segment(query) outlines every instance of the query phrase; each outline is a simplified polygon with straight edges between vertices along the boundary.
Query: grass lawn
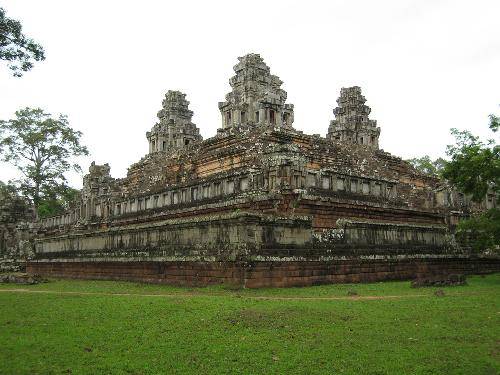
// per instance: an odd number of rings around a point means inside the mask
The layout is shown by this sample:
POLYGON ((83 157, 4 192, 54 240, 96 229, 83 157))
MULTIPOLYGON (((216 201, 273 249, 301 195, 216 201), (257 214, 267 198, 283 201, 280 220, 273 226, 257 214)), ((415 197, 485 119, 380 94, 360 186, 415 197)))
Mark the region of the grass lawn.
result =
POLYGON ((392 282, 350 285, 334 285, 303 288, 245 290, 232 290, 222 287, 184 288, 121 282, 60 280, 33 286, 0 284, 0 374, 173 374, 177 373, 226 374, 316 374, 500 374, 500 274, 483 277, 469 277, 467 286, 443 288, 445 297, 434 296, 435 288, 412 289, 409 282, 392 282), (360 297, 347 297, 348 290, 355 290, 360 297))

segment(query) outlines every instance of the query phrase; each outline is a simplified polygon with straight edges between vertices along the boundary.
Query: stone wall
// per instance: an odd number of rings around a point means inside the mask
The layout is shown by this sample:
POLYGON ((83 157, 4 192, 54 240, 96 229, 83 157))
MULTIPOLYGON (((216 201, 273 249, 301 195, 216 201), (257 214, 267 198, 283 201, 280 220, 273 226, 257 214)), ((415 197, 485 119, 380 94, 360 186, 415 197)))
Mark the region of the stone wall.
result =
POLYGON ((0 272, 10 272, 23 271, 25 268, 25 261, 33 255, 33 244, 32 242, 35 231, 35 226, 33 222, 35 218, 34 210, 29 203, 8 189, 5 185, 0 185, 0 272))
POLYGON ((337 228, 315 231, 312 226, 312 218, 305 216, 288 217, 248 212, 233 213, 191 218, 159 221, 152 224, 132 224, 103 229, 36 239, 36 258, 29 262, 28 271, 48 276, 128 280, 188 285, 205 285, 217 283, 239 284, 246 287, 311 285, 334 282, 362 282, 395 279, 409 279, 420 275, 453 272, 489 272, 500 271, 499 259, 472 258, 453 245, 444 226, 428 225, 410 225, 343 220, 337 222, 337 228))
POLYGON ((459 251, 448 243, 447 231, 444 226, 372 223, 366 221, 340 220, 335 228, 316 232, 312 225, 312 216, 282 216, 241 211, 230 213, 197 217, 173 219, 144 223, 130 223, 103 229, 94 228, 90 230, 38 238, 35 242, 36 259, 81 258, 129 259, 142 258, 168 258, 168 260, 208 260, 217 261, 258 259, 263 260, 267 257, 293 258, 305 260, 348 254, 352 255, 439 254, 455 253, 459 251))
POLYGON ((390 257, 375 259, 358 258, 333 259, 329 261, 301 261, 285 262, 267 261, 237 262, 233 261, 221 262, 169 261, 128 261, 32 262, 28 263, 28 272, 47 276, 86 279, 121 280, 157 283, 186 286, 203 286, 217 284, 230 284, 248 288, 306 286, 335 283, 348 283, 371 282, 390 280, 408 280, 423 276, 430 276, 454 274, 482 274, 500 272, 500 259, 457 257, 398 258, 390 257))
POLYGON ((275 245, 279 247, 293 246, 306 246, 312 242, 311 231, 311 219, 307 217, 276 217, 244 212, 235 212, 198 217, 163 220, 152 223, 132 223, 104 229, 98 229, 36 239, 35 246, 37 255, 36 259, 83 258, 130 259, 143 258, 158 258, 181 261, 186 260, 235 260, 264 248, 275 245))

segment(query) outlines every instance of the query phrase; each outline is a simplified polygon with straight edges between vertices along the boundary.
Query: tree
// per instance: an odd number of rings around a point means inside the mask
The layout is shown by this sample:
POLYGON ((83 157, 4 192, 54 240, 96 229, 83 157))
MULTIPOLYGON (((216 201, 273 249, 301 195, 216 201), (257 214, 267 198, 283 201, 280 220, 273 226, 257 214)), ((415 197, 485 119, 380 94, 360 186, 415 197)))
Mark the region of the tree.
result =
MULTIPOLYGON (((447 153, 451 158, 450 162, 446 164, 442 176, 447 179, 461 191, 466 194, 471 195, 472 199, 477 202, 483 201, 489 192, 496 193, 497 206, 500 202, 500 146, 492 139, 485 143, 468 131, 460 131, 452 128, 451 133, 455 136, 456 144, 448 146, 447 153)), ((456 235, 458 239, 470 245, 475 251, 480 252, 491 250, 498 252, 500 243, 500 208, 491 208, 485 212, 474 214, 469 218, 460 222, 457 227, 456 235)), ((498 117, 490 114, 490 129, 495 133, 498 129, 498 117)))
POLYGON ((63 184, 58 186, 54 189, 46 193, 38 208, 38 213, 40 217, 45 217, 55 215, 63 212, 69 208, 71 203, 75 201, 79 194, 79 190, 73 188, 65 184, 63 184))
POLYGON ((13 75, 17 77, 22 76, 23 72, 29 71, 33 66, 33 61, 40 61, 45 59, 43 47, 31 39, 25 36, 22 32, 22 26, 19 21, 6 17, 4 8, 0 8, 0 60, 7 61, 9 68, 13 71, 13 75))
POLYGON ((497 116, 493 114, 490 114, 489 116, 490 120, 490 124, 489 126, 492 131, 496 133, 499 130, 500 126, 500 117, 497 116))
POLYGON ((496 145, 494 140, 490 140, 485 143, 468 131, 460 131, 453 128, 450 133, 455 136, 456 144, 447 146, 447 155, 451 157, 451 161, 446 164, 443 173, 443 177, 447 179, 461 191, 466 194, 470 194, 475 202, 479 202, 484 199, 489 189, 498 193, 500 184, 500 146, 496 145))
POLYGON ((493 208, 482 213, 474 215, 467 219, 460 222, 457 227, 456 234, 457 238, 463 243, 469 244, 475 252, 483 252, 489 250, 499 252, 498 246, 500 245, 500 209, 496 208, 493 208))
POLYGON ((9 182, 5 183, 4 182, 0 180, 0 196, 3 197, 9 196, 10 197, 16 195, 17 193, 15 186, 14 186, 10 183, 9 182))
POLYGON ((407 160, 411 165, 419 171, 426 174, 433 176, 440 176, 441 173, 446 163, 446 160, 442 158, 438 158, 433 161, 431 159, 428 155, 418 158, 414 158, 407 160))
MULTIPOLYGON (((0 180, 0 223, 15 222, 20 218, 24 218, 25 214, 30 211, 30 206, 28 201, 19 195, 17 190, 15 186, 10 183, 5 183, 0 180), (8 212, 7 216, 4 212, 8 212)), ((0 239, 1 242, 1 236, 0 239)))
POLYGON ((80 172, 82 168, 76 163, 70 161, 75 157, 89 154, 87 148, 79 143, 82 133, 74 130, 70 127, 66 116, 60 114, 58 118, 53 117, 39 108, 34 109, 26 108, 15 112, 16 118, 6 121, 0 121, 0 155, 3 161, 10 163, 16 167, 22 173, 22 178, 15 182, 19 189, 26 197, 31 199, 37 210, 42 208, 43 204, 55 199, 59 199, 67 194, 67 182, 64 174, 71 170, 80 172))

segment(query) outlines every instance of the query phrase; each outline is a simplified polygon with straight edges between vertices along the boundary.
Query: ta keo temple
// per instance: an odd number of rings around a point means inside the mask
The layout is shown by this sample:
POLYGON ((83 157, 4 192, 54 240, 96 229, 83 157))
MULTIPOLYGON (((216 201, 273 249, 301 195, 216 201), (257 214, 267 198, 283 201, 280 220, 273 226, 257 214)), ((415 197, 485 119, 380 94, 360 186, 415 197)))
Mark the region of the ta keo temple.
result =
POLYGON ((91 165, 79 197, 65 214, 41 220, 35 244, 35 256, 27 265, 28 272, 50 276, 101 279, 120 279, 186 285, 235 284, 247 287, 298 286, 340 282, 361 282, 394 279, 409 279, 428 274, 489 272, 500 270, 499 261, 472 256, 469 250, 455 242, 453 232, 456 222, 472 210, 490 208, 496 201, 488 198, 476 207, 442 180, 423 174, 401 159, 379 149, 380 129, 370 115, 370 110, 359 87, 342 88, 326 136, 305 134, 294 127, 294 105, 286 103, 287 93, 281 88, 282 84, 258 54, 249 54, 239 59, 230 82, 231 90, 220 104, 221 126, 214 137, 203 140, 195 123, 185 93, 168 90, 158 114, 158 121, 146 135, 150 152, 130 167, 125 178, 111 178, 109 165, 91 165))

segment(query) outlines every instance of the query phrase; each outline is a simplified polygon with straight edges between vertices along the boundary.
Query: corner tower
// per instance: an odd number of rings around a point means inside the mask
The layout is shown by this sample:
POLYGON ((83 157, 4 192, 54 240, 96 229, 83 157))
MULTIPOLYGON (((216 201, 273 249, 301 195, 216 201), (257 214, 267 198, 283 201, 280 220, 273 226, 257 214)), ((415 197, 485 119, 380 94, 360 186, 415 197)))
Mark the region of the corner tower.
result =
POLYGON ((191 121, 193 113, 189 108, 189 101, 185 100, 186 94, 181 92, 169 90, 162 102, 162 108, 158 113, 159 123, 155 124, 150 132, 145 133, 149 143, 149 153, 182 149, 190 145, 200 142, 202 138, 196 125, 191 121))
POLYGON ((249 54, 238 58, 239 62, 234 67, 235 75, 229 81, 232 91, 226 95, 226 102, 219 102, 219 108, 222 118, 222 128, 237 127, 241 125, 265 125, 291 128, 294 119, 293 110, 293 104, 286 104, 287 93, 281 88, 282 82, 277 76, 270 74, 270 69, 264 62, 259 54, 249 54))
POLYGON ((327 138, 345 143, 358 144, 366 145, 378 149, 379 147, 379 141, 380 129, 377 125, 376 120, 369 119, 369 115, 371 111, 370 107, 365 105, 366 99, 361 93, 361 88, 357 86, 342 88, 340 96, 337 100, 338 105, 333 111, 336 119, 331 121, 328 131, 327 138))

